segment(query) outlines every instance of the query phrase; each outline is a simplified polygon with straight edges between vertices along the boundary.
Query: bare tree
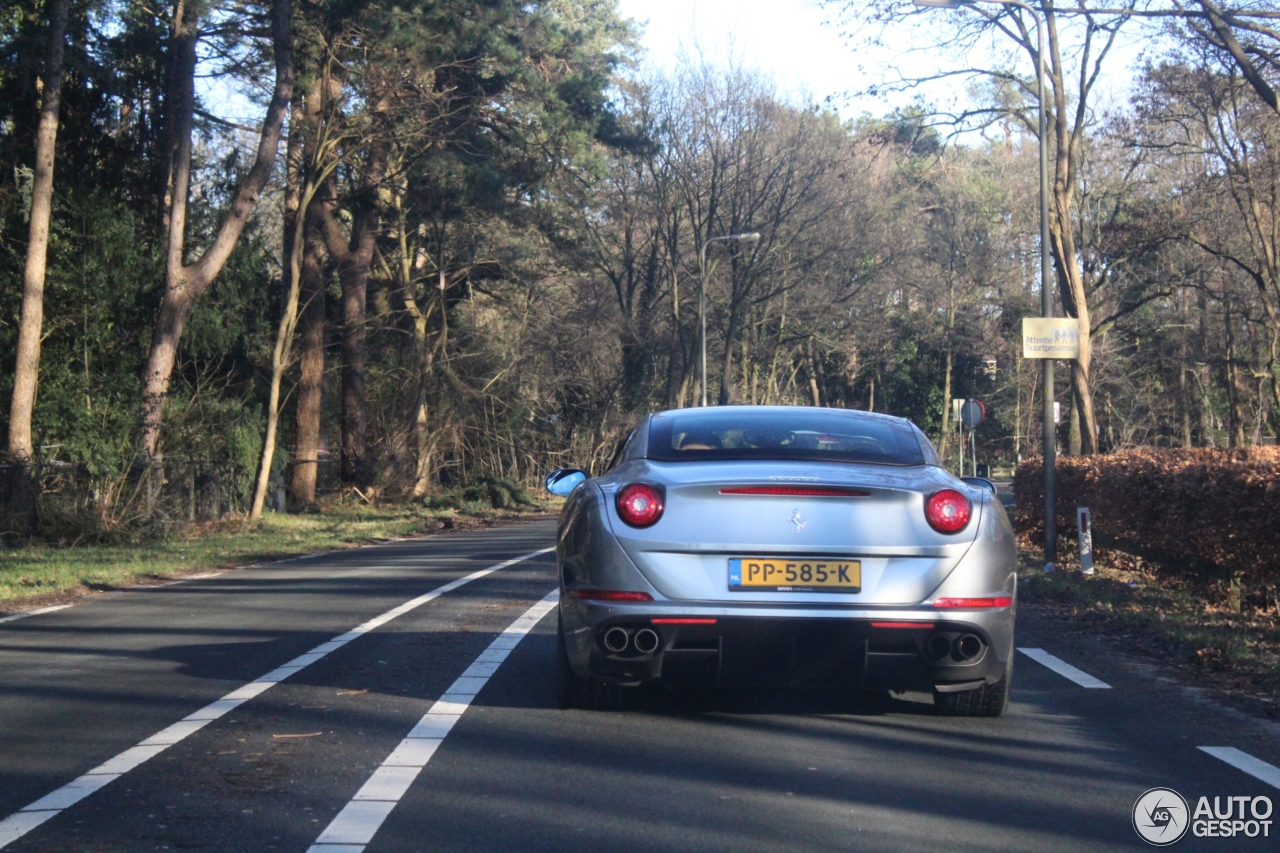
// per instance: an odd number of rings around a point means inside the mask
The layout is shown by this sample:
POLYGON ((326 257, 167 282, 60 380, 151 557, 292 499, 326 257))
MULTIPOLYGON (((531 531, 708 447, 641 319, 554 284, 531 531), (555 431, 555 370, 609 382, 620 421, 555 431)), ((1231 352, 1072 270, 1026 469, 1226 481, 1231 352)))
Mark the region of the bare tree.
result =
MULTIPOLYGON (((1194 193, 1195 204, 1187 206, 1173 229, 1200 249, 1242 273, 1253 285, 1259 303, 1271 327, 1265 376, 1270 386, 1274 407, 1280 412, 1280 380, 1275 376, 1280 347, 1280 235, 1276 204, 1280 203, 1280 124, 1274 112, 1251 96, 1252 85, 1234 68, 1223 67, 1204 54, 1192 52, 1187 58, 1192 64, 1167 63, 1147 72, 1149 86, 1139 103, 1143 132, 1139 140, 1145 145, 1193 164, 1195 180, 1186 188, 1194 193)), ((1230 303, 1226 303, 1225 329, 1231 330, 1230 303)), ((1233 379, 1228 383, 1233 401, 1236 383, 1233 379)), ((1235 347, 1231 334, 1227 334, 1228 349, 1235 347)), ((1232 436, 1238 418, 1233 415, 1232 436)), ((1228 361, 1236 361, 1229 351, 1228 361)))
POLYGON ((171 45, 172 87, 166 102, 174 139, 171 196, 167 209, 168 235, 165 282, 149 355, 143 377, 141 451, 148 457, 154 456, 158 448, 164 405, 186 317, 220 272, 237 243, 273 171, 295 80, 290 0, 271 0, 270 24, 276 79, 261 130, 253 164, 238 188, 220 226, 208 247, 192 263, 187 262, 187 213, 191 179, 197 43, 199 39, 199 7, 177 0, 174 10, 171 45))

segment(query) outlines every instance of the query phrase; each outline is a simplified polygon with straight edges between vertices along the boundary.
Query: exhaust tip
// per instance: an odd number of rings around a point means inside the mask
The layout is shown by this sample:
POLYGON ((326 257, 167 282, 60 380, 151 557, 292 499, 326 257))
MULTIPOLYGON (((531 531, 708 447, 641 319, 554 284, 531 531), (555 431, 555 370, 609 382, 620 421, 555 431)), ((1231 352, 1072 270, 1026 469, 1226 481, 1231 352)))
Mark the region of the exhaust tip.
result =
POLYGON ((975 658, 981 653, 983 646, 982 642, 976 635, 966 634, 960 637, 955 641, 954 648, 955 656, 961 660, 969 660, 975 658))
POLYGON ((929 657, 935 660, 941 659, 947 656, 951 653, 951 642, 949 638, 942 634, 935 634, 929 638, 926 648, 929 657))
POLYGON ((628 632, 619 627, 614 627, 607 630, 603 637, 603 644, 606 650, 615 654, 623 652, 628 646, 630 639, 628 632))
POLYGON ((647 655, 651 654, 657 650, 660 644, 660 637, 655 631, 649 628, 643 628, 636 632, 633 639, 634 646, 637 652, 647 655))

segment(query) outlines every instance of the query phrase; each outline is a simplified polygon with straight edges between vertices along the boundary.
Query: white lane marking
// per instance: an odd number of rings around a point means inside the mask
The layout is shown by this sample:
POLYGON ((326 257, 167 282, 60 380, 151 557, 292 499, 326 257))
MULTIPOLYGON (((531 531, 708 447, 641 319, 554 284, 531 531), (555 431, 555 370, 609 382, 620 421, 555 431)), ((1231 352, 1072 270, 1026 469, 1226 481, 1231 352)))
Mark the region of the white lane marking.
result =
POLYGON ((1212 747, 1200 746, 1198 749, 1276 788, 1280 788, 1280 769, 1240 750, 1232 747, 1212 747))
POLYGON ((351 641, 444 594, 499 570, 554 550, 554 547, 534 551, 466 575, 400 605, 336 637, 215 701, 151 736, 56 790, 0 821, 0 849, 18 839, 45 821, 213 721, 351 641))
POLYGON ((1096 689, 1110 689, 1110 685, 1086 673, 1055 656, 1037 648, 1018 648, 1019 651, 1049 669, 1085 688, 1096 689))
POLYGON ((307 853, 361 853, 487 681, 515 647, 558 603, 558 588, 532 606, 493 641, 490 645, 434 704, 341 811, 317 838, 307 853))
POLYGON ((0 617, 0 623, 6 623, 37 615, 54 612, 72 607, 73 605, 67 604, 38 608, 3 617, 0 617))
POLYGON ((0 823, 0 847, 5 846, 24 835, 61 811, 59 810, 52 810, 48 811, 26 812, 16 813, 4 821, 0 823))

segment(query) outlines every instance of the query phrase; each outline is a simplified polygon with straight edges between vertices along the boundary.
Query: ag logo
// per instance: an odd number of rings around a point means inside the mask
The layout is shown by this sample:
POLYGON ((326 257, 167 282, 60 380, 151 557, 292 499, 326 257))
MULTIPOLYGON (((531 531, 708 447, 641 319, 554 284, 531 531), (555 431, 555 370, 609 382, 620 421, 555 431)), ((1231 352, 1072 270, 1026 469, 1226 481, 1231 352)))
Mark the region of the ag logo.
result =
POLYGON ((1180 840, 1185 834, 1189 826, 1189 812, 1187 802, 1181 795, 1169 788, 1154 788, 1145 792, 1135 803, 1132 810, 1132 822, 1136 831, 1143 840, 1155 846, 1169 846, 1180 840))

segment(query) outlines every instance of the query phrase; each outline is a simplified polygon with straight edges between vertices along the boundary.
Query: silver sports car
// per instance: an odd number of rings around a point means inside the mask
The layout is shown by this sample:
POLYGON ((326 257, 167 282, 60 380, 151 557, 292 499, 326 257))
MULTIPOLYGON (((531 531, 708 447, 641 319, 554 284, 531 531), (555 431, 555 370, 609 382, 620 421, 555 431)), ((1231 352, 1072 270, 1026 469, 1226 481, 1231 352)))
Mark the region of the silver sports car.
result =
POLYGON ((568 496, 559 521, 557 556, 561 582, 559 694, 562 706, 611 707, 631 687, 651 682, 932 691, 937 708, 954 715, 998 716, 1007 706, 1012 671, 1017 564, 1013 530, 988 481, 960 480, 945 471, 932 444, 912 422, 891 416, 821 408, 744 406, 685 409, 650 415, 635 429, 607 471, 594 479, 578 469, 557 469, 545 479, 549 492, 568 496))

